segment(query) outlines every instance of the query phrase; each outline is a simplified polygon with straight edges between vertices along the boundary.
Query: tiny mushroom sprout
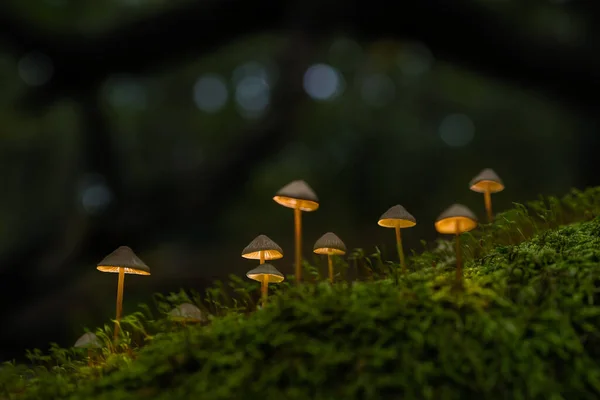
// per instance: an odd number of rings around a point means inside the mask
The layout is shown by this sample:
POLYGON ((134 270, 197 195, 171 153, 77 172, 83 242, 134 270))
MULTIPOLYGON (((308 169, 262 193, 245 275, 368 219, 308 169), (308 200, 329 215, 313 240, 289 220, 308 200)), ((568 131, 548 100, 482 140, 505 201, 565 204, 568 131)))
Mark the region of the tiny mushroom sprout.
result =
POLYGON ((505 187, 501 179, 492 169, 486 168, 479 173, 476 177, 471 180, 470 185, 470 190, 484 194, 485 207, 487 214, 488 222, 492 222, 493 218, 492 207, 491 194, 502 191, 505 187))
POLYGON ((399 258, 403 273, 406 273, 406 267, 402 243, 401 232, 401 228, 409 228, 416 225, 416 218, 408 212, 402 205, 395 205, 386 211, 379 219, 378 224, 380 226, 388 228, 395 228, 397 249, 399 258))
POLYGON ((92 366, 92 349, 97 349, 102 347, 98 338, 97 335, 91 332, 88 332, 84 334, 75 342, 74 347, 77 348, 82 348, 87 349, 88 355, 88 365, 92 366))
POLYGON ((173 319, 180 322, 184 323, 191 323, 206 322, 206 317, 200 309, 194 305, 189 303, 182 303, 167 314, 173 319))
POLYGON ((124 277, 125 274, 145 275, 150 275, 150 268, 139 258, 135 254, 132 249, 126 246, 121 246, 104 258, 101 262, 97 264, 97 270, 104 272, 119 273, 117 294, 116 315, 116 319, 114 335, 115 339, 118 337, 119 329, 119 322, 121 318, 123 297, 124 277))
POLYGON ((334 255, 344 255, 346 252, 346 247, 342 240, 338 236, 331 232, 328 232, 316 241, 314 245, 314 253, 327 255, 328 261, 329 279, 332 284, 334 281, 334 275, 332 257, 334 255))
POLYGON ((281 283, 284 279, 284 275, 276 269, 273 265, 269 264, 261 264, 256 268, 248 272, 247 272, 246 276, 250 279, 261 282, 261 292, 263 308, 267 304, 268 287, 268 283, 281 283))
POLYGON ((317 210, 319 206, 319 201, 315 193, 309 185, 304 180, 296 180, 288 184, 279 190, 273 198, 274 201, 283 206, 294 209, 295 235, 295 275, 296 283, 300 283, 302 271, 301 238, 302 234, 301 211, 309 212, 317 210))
POLYGON ((260 234, 250 244, 243 249, 242 253, 242 257, 248 259, 256 259, 260 260, 260 264, 264 264, 265 260, 275 260, 283 257, 283 251, 279 245, 265 235, 260 234))
POLYGON ((456 236, 456 258, 457 262, 456 271, 456 275, 457 281, 462 281, 461 251, 460 244, 460 234, 470 231, 477 227, 478 224, 477 219, 473 212, 465 206, 460 204, 454 204, 444 211, 437 219, 435 223, 435 227, 438 232, 442 234, 452 234, 456 236))

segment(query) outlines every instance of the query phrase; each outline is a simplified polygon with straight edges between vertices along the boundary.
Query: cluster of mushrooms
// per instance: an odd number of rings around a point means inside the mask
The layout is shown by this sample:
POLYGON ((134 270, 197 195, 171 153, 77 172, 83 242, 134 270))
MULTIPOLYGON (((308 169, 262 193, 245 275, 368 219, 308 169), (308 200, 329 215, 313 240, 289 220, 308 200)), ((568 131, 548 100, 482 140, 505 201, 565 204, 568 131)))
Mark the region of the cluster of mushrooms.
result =
MULTIPOLYGON (((317 196, 307 183, 301 180, 296 180, 281 188, 272 199, 279 204, 294 210, 295 240, 295 280, 298 285, 302 280, 302 212, 311 212, 318 209, 319 203, 317 196)), ((284 275, 271 264, 265 262, 283 258, 283 249, 267 236, 260 234, 242 250, 242 258, 259 260, 260 265, 248 272, 246 276, 261 283, 261 298, 263 307, 267 302, 269 283, 278 283, 284 281, 284 275)), ((97 266, 98 271, 118 273, 116 316, 114 336, 118 336, 122 310, 124 279, 125 274, 150 275, 150 269, 128 246, 121 246, 102 260, 97 266)), ((462 265, 459 235, 472 230, 478 226, 476 215, 468 208, 460 204, 453 204, 438 216, 434 224, 438 233, 456 235, 456 281, 462 281, 462 265)), ((416 219, 402 205, 395 205, 386 211, 378 220, 378 226, 395 229, 398 256, 402 272, 406 274, 406 266, 402 243, 401 229, 416 226, 416 219)), ((493 221, 491 194, 504 190, 504 184, 496 173, 489 168, 481 171, 470 183, 470 190, 483 193, 488 222, 493 221)), ((346 254, 346 247, 342 240, 332 232, 327 232, 316 241, 313 247, 313 253, 327 255, 328 261, 329 282, 334 283, 333 257, 346 254)), ((170 312, 170 316, 181 322, 204 322, 205 318, 200 310, 192 304, 184 303, 170 312)), ((99 347, 98 338, 92 333, 86 333, 76 343, 75 347, 92 348, 99 347)))

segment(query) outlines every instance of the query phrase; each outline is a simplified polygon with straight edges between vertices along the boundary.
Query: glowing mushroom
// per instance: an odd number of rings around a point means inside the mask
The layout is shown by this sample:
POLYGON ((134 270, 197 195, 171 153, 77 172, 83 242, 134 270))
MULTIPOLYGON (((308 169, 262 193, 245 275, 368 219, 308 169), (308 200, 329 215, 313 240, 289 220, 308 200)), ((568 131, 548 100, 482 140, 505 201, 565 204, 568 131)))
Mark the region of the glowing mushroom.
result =
POLYGON ((132 249, 126 246, 122 246, 104 258, 101 262, 97 264, 97 270, 104 272, 111 272, 119 274, 118 282, 116 312, 116 320, 114 333, 114 337, 117 338, 119 331, 119 322, 121 318, 123 297, 124 278, 125 274, 144 275, 150 275, 150 269, 143 261, 136 256, 132 249))
POLYGON ((256 259, 260 260, 260 264, 264 264, 265 260, 275 260, 283 257, 283 251, 279 245, 265 235, 260 234, 242 251, 242 257, 249 259, 256 259))
POLYGON ((409 228, 416 225, 416 220, 402 205, 395 205, 386 211, 379 219, 378 224, 383 227, 395 229, 398 254, 403 273, 406 273, 406 267, 402 243, 401 232, 401 228, 409 228))
POLYGON ((332 256, 335 255, 344 255, 346 252, 346 247, 342 240, 338 236, 331 232, 328 232, 316 241, 314 245, 314 253, 319 254, 323 254, 327 255, 328 261, 329 279, 332 284, 334 282, 334 278, 332 256))
POLYGON ((88 357, 88 365, 91 366, 92 364, 92 349, 97 349, 102 347, 98 338, 97 335, 91 332, 88 332, 83 335, 75 342, 74 347, 77 348, 82 348, 87 349, 88 357))
POLYGON ((443 212, 437 219, 435 223, 435 227, 438 232, 442 234, 452 234, 456 236, 456 258, 457 262, 456 277, 459 282, 462 278, 462 267, 460 241, 460 234, 470 231, 478 226, 477 219, 473 212, 465 206, 460 204, 454 204, 443 212))
POLYGON ((492 207, 491 194, 503 191, 505 187, 499 176, 491 169, 488 168, 483 170, 474 178, 470 181, 470 190, 484 194, 485 207, 487 214, 488 222, 492 222, 493 218, 492 207))
POLYGON ((206 322, 206 317, 200 309, 194 305, 189 303, 183 303, 176 307, 167 314, 176 321, 184 323, 191 323, 206 322))
POLYGON ((268 283, 281 283, 284 279, 284 275, 276 269, 273 265, 269 264, 261 264, 261 265, 247 273, 246 276, 250 279, 261 282, 261 294, 263 307, 267 304, 268 287, 268 283))
POLYGON ((279 190, 273 198, 277 203, 286 207, 294 209, 295 233, 295 275, 296 283, 300 283, 302 271, 301 238, 302 234, 301 215, 301 211, 309 212, 317 210, 319 206, 318 198, 315 193, 305 181, 301 180, 297 180, 288 184, 279 190))

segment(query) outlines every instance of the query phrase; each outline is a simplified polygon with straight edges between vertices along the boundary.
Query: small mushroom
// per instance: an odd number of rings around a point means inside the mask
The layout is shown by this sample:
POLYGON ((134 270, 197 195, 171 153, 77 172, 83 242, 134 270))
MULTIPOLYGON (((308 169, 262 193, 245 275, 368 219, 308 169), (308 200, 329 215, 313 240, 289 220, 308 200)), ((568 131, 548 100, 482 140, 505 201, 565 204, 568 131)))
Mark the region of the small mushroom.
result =
POLYGON ((97 270, 104 272, 119 273, 117 294, 116 319, 114 334, 115 340, 118 336, 119 330, 119 322, 121 318, 123 297, 124 278, 125 274, 144 275, 150 275, 150 269, 143 261, 136 256, 132 249, 126 246, 121 246, 104 258, 101 262, 97 264, 97 270))
POLYGON ((74 347, 77 348, 82 348, 87 349, 88 357, 88 366, 92 366, 92 359, 93 355, 92 353, 93 349, 97 349, 102 347, 98 338, 97 335, 91 332, 88 332, 84 334, 75 342, 74 347))
POLYGON ((283 251, 280 246, 275 243, 275 242, 265 235, 260 234, 242 251, 242 257, 249 259, 260 259, 260 264, 264 264, 265 260, 275 260, 283 257, 283 251))
POLYGON ((406 267, 402 243, 401 232, 401 228, 409 228, 416 225, 416 218, 408 212, 402 205, 395 205, 386 211, 379 219, 378 224, 383 227, 395 229, 398 254, 403 273, 406 273, 406 267))
POLYGON ((283 206, 294 209, 295 233, 295 277, 297 285, 301 282, 302 266, 301 244, 302 240, 301 238, 302 234, 301 215, 301 211, 309 212, 317 210, 319 206, 319 201, 315 193, 305 181, 301 180, 297 180, 288 184, 279 190, 273 198, 274 201, 283 206))
POLYGON ((167 314, 174 319, 181 322, 185 323, 189 322, 190 323, 205 322, 206 318, 203 312, 199 308, 192 304, 188 303, 182 303, 167 314))
POLYGON ((342 240, 338 236, 331 232, 328 232, 316 241, 314 245, 314 253, 327 255, 328 261, 329 279, 332 284, 334 281, 334 275, 332 257, 334 255, 344 255, 346 252, 346 247, 342 240))
POLYGON ((477 219, 473 212, 465 206, 460 204, 454 204, 444 211, 437 219, 435 223, 435 227, 438 232, 442 234, 452 234, 456 236, 456 256, 457 264, 456 275, 457 281, 462 281, 462 267, 460 241, 460 234, 470 231, 477 227, 478 224, 477 219))
POLYGON ((486 168, 481 171, 476 177, 471 180, 470 185, 470 190, 484 194, 485 207, 487 214, 488 222, 492 222, 493 218, 492 207, 491 194, 504 190, 505 186, 500 178, 492 169, 486 168))
POLYGON ((265 306, 267 302, 268 288, 268 283, 281 283, 284 279, 284 275, 276 269, 273 265, 269 264, 261 264, 261 265, 247 273, 246 276, 250 279, 261 282, 261 289, 262 305, 265 306))

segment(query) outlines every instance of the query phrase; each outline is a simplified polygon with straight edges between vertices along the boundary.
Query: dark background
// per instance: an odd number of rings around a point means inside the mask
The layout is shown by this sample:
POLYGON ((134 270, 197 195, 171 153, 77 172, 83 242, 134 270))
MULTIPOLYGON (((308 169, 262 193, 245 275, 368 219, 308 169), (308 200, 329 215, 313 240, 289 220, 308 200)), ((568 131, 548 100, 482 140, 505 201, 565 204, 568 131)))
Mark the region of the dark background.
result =
POLYGON ((242 275, 256 263, 240 258, 240 252, 257 234, 266 233, 284 248, 285 258, 274 263, 285 274, 293 271, 293 212, 271 201, 275 191, 293 179, 305 179, 322 199, 319 211, 304 214, 306 257, 315 239, 327 231, 335 231, 350 248, 393 244, 393 232, 376 226, 377 219, 388 207, 400 203, 416 216, 419 225, 404 233, 406 248, 420 248, 419 239, 434 240, 433 219, 452 202, 463 202, 484 218, 483 197, 468 190, 468 181, 484 167, 495 168, 508 188, 493 197, 496 211, 543 194, 562 195, 570 189, 599 184, 596 164, 600 70, 600 14, 591 1, 455 0, 382 1, 160 0, 1 0, 0 5, 0 285, 0 360, 21 356, 25 348, 43 347, 53 340, 68 347, 87 327, 93 328, 113 318, 117 275, 97 272, 95 264, 119 245, 130 245, 152 270, 152 276, 126 276, 124 312, 135 310, 138 302, 149 302, 153 293, 188 288, 200 290, 231 273, 242 275))

